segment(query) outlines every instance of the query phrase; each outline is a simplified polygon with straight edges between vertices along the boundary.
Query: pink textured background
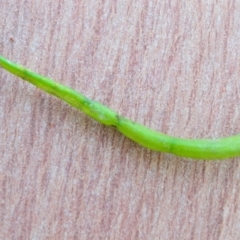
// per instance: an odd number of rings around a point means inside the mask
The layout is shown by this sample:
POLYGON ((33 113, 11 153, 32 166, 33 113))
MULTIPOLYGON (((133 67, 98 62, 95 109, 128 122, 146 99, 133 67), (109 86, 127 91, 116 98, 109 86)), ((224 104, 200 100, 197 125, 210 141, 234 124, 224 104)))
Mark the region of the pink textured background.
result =
MULTIPOLYGON (((223 240, 240 239, 240 173, 239 158, 223 161, 192 161, 167 154, 152 152, 137 145, 124 137, 113 129, 102 126, 59 100, 42 92, 34 87, 0 69, 0 239, 173 239, 200 239, 223 240)), ((68 0, 62 1, 0 0, 0 53, 10 59, 77 89, 92 98, 105 104, 132 119, 160 131, 176 136, 195 138, 214 138, 240 133, 240 80, 240 2, 232 0, 210 1, 150 0, 120 1, 80 1, 68 0)))

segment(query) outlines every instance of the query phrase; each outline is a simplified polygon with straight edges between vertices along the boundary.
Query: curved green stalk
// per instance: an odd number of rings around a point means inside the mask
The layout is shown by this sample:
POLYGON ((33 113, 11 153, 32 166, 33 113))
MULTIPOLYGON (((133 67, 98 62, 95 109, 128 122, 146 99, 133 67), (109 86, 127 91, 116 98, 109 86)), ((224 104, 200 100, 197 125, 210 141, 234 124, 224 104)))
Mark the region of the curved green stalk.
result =
POLYGON ((25 80, 46 92, 59 98, 76 108, 82 111, 92 118, 101 123, 108 126, 113 126, 120 132, 132 140, 147 148, 157 151, 165 152, 175 154, 175 155, 189 158, 202 159, 220 159, 240 156, 240 135, 237 135, 229 137, 216 139, 185 139, 173 137, 153 130, 130 120, 122 116, 100 103, 87 98, 85 96, 69 87, 63 85, 43 76, 38 74, 8 60, 0 55, 0 66, 15 75, 25 80))

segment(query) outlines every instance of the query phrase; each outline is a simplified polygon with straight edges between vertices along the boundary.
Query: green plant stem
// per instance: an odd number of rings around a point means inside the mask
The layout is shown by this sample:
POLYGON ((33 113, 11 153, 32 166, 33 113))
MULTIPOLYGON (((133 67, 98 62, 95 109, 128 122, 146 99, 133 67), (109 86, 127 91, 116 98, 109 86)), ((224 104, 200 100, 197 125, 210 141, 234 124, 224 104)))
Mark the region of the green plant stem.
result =
POLYGON ((59 98, 76 108, 82 111, 89 116, 102 124, 115 127, 120 132, 132 140, 147 148, 157 151, 165 152, 174 154, 178 156, 189 158, 214 160, 215 159, 223 159, 233 157, 240 156, 240 135, 237 135, 229 137, 214 139, 186 139, 173 137, 153 130, 138 123, 132 121, 124 117, 102 104, 86 97, 82 94, 68 87, 54 81, 44 76, 38 74, 30 70, 7 59, 0 55, 0 66, 6 70, 41 89, 46 92, 59 98))

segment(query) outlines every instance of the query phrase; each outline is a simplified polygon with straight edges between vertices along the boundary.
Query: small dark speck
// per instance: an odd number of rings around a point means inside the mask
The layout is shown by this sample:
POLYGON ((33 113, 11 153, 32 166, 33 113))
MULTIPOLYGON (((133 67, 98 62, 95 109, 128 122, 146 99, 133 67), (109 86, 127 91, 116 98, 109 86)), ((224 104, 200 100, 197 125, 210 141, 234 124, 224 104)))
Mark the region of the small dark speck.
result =
POLYGON ((122 118, 119 114, 116 114, 116 118, 118 122, 121 121, 121 117, 122 118))

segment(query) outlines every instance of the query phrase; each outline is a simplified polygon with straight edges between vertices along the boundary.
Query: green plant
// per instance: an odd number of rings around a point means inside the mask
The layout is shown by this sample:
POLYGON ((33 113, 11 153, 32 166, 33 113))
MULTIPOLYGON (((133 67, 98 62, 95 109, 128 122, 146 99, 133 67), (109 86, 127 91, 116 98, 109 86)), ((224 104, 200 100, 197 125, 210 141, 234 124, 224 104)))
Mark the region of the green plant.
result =
POLYGON ((25 80, 46 92, 59 98, 76 108, 82 111, 97 121, 105 125, 115 127, 120 132, 132 140, 147 148, 157 151, 165 152, 175 154, 175 155, 189 158, 202 159, 221 159, 238 156, 240 155, 240 135, 223 138, 213 139, 185 139, 173 137, 153 130, 138 123, 132 121, 124 117, 102 104, 86 97, 82 94, 68 87, 54 81, 44 76, 38 74, 22 66, 12 62, 0 55, 0 66, 15 75, 25 80))

